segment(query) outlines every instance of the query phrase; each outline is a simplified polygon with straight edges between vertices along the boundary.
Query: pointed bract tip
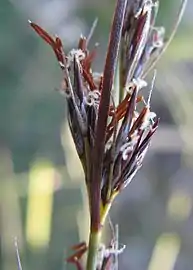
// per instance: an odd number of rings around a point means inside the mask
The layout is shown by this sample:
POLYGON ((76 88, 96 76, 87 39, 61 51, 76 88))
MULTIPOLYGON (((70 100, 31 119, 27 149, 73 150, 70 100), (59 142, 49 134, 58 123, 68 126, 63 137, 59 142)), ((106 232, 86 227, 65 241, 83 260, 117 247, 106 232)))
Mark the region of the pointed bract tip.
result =
POLYGON ((157 70, 155 68, 152 81, 149 94, 147 102, 147 107, 150 108, 150 105, 152 94, 154 87, 157 74, 157 70))

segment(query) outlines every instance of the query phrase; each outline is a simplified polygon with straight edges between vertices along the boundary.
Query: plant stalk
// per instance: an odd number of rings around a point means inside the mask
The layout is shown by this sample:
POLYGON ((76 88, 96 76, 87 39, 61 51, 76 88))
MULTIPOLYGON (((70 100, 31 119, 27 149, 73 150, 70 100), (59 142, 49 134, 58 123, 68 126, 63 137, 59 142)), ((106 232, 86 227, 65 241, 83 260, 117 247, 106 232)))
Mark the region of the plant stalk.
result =
POLYGON ((97 230, 99 231, 91 231, 90 233, 88 249, 87 265, 86 269, 89 270, 96 270, 97 264, 97 258, 99 246, 101 239, 102 229, 97 230))

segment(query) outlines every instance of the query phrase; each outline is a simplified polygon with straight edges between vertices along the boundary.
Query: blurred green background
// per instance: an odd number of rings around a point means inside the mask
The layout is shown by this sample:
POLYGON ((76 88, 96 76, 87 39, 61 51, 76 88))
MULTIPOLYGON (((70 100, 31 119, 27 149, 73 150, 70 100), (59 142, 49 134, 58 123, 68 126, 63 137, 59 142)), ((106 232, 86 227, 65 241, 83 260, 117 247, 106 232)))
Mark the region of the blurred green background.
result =
MULTIPOLYGON (((61 36, 66 50, 76 45, 80 33, 87 35, 95 17, 99 20, 92 43, 100 42, 97 60, 95 64, 96 71, 102 71, 111 18, 115 1, 109 0, 17 0, 11 1, 1 0, 0 9, 0 269, 7 270, 17 269, 14 240, 17 236, 23 269, 28 270, 75 269, 64 262, 70 251, 70 247, 88 237, 87 206, 82 171, 67 127, 66 118, 65 99, 54 89, 59 88, 62 75, 51 49, 30 29, 27 19, 35 21, 52 33, 61 36)), ((114 203, 111 215, 114 224, 119 224, 120 242, 128 246, 119 259, 120 270, 183 270, 193 270, 193 264, 193 121, 193 96, 192 92, 193 76, 193 39, 192 30, 193 4, 190 0, 177 35, 159 64, 155 90, 152 101, 152 109, 161 117, 161 123, 143 167, 131 184, 114 203)), ((179 7, 179 0, 161 0, 158 24, 163 25, 170 31, 179 7)))

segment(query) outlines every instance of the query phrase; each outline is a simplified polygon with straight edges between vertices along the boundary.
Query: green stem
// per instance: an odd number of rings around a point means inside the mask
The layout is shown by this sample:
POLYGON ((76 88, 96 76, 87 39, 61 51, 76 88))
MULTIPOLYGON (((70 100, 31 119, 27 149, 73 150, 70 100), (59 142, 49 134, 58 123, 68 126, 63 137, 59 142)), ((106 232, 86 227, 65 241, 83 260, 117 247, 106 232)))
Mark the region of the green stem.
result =
POLYGON ((97 262, 97 260, 98 250, 101 238, 101 229, 97 231, 90 232, 90 235, 88 249, 87 265, 86 269, 89 270, 96 270, 97 262))

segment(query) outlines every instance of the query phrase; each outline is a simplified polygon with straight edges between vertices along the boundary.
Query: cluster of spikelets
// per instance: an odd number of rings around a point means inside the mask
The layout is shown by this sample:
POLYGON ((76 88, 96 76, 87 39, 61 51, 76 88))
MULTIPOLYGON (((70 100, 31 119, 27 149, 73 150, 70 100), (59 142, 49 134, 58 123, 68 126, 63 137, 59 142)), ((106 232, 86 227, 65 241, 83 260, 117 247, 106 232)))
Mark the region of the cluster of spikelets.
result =
MULTIPOLYGON (((158 126, 158 119, 155 113, 151 111, 150 102, 155 76, 151 85, 147 88, 146 76, 165 49, 171 39, 166 39, 164 27, 155 27, 155 21, 158 9, 158 1, 148 0, 137 0, 132 3, 122 0, 117 0, 114 16, 112 24, 104 69, 102 73, 98 73, 92 70, 92 64, 97 56, 97 46, 89 50, 89 43, 90 37, 81 36, 77 48, 66 53, 59 37, 52 38, 47 32, 37 25, 30 22, 33 29, 52 47, 63 73, 61 93, 66 97, 68 110, 68 122, 77 152, 83 167, 89 201, 90 217, 90 235, 101 230, 113 200, 120 191, 127 186, 140 168, 153 136, 158 126), (146 101, 143 96, 144 87, 149 93, 146 101), (115 70, 119 72, 118 80, 115 84, 115 70)), ((103 253, 102 260, 97 260, 95 269, 113 269, 113 256, 120 251, 112 248, 112 242, 107 250, 103 253)), ((84 252, 88 249, 89 254, 89 247, 84 243, 75 247, 75 254, 70 257, 68 261, 76 264, 77 269, 84 269, 79 261, 84 252)), ((185 5, 185 0, 182 5, 172 37, 178 24, 185 5)), ((88 264, 86 269, 90 270, 88 264)))

